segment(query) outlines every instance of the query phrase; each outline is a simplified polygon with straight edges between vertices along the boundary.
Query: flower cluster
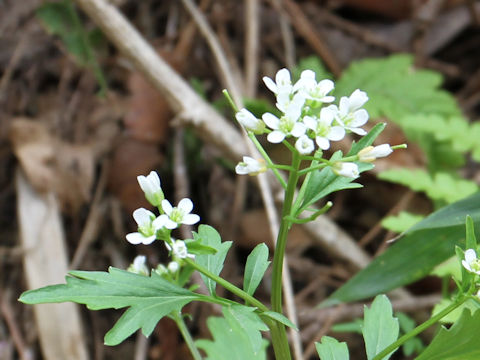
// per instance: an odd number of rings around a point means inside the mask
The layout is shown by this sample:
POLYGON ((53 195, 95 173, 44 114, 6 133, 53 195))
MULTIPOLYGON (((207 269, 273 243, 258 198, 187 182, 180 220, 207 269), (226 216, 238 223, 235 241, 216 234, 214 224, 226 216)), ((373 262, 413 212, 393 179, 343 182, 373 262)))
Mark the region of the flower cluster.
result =
MULTIPOLYGON (((328 79, 317 82, 314 71, 306 70, 301 73, 300 78, 297 82, 292 83, 290 72, 286 69, 282 69, 277 72, 274 80, 267 77, 262 78, 265 84, 276 96, 276 106, 281 113, 279 117, 271 113, 266 113, 259 119, 245 108, 236 113, 236 120, 249 131, 258 134, 268 133, 267 140, 272 143, 279 143, 288 138, 294 138, 296 150, 302 155, 310 155, 315 149, 315 144, 322 150, 329 150, 331 141, 341 141, 348 132, 363 136, 367 133, 362 127, 369 119, 368 112, 362 108, 368 100, 367 94, 357 88, 349 97, 342 97, 337 105, 331 103, 336 99, 330 94, 334 88, 334 82, 328 79)), ((236 173, 255 175, 266 170, 266 166, 258 161, 244 156, 243 162, 239 163, 236 168, 236 173)), ((359 161, 369 162, 388 155, 392 152, 392 148, 387 144, 376 147, 368 147, 359 157, 359 161)), ((339 163, 332 167, 333 171, 341 176, 358 177, 358 167, 354 162, 349 163, 339 163)))
MULTIPOLYGON (((137 231, 126 235, 127 241, 134 245, 141 244, 148 245, 159 239, 164 240, 168 250, 171 251, 172 255, 175 260, 180 260, 186 258, 194 258, 189 252, 184 242, 180 240, 173 241, 170 236, 171 230, 175 229, 182 224, 192 225, 197 223, 201 219, 198 215, 190 213, 193 209, 193 204, 191 200, 187 198, 182 199, 176 207, 173 207, 169 201, 164 198, 164 194, 161 188, 161 183, 157 173, 153 171, 147 176, 138 176, 137 180, 147 199, 150 203, 158 208, 161 214, 157 217, 153 212, 143 208, 139 208, 133 212, 133 217, 138 226, 137 231)), ((140 263, 146 259, 139 258, 131 265, 132 270, 138 271, 141 267, 140 263)), ((169 264, 168 269, 172 272, 176 272, 180 264, 169 264)))

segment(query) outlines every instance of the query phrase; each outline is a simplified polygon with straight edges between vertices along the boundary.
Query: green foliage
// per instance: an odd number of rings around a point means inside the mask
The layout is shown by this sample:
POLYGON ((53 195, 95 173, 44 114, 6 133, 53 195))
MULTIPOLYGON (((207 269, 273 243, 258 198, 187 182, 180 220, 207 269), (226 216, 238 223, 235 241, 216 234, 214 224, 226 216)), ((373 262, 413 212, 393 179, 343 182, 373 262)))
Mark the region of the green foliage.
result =
POLYGON ((94 54, 93 44, 103 44, 103 37, 97 28, 87 33, 83 26, 75 8, 70 0, 64 0, 59 2, 47 2, 38 8, 36 14, 45 26, 46 30, 53 35, 59 36, 65 46, 67 51, 72 55, 79 65, 91 68, 101 88, 101 92, 106 92, 107 88, 106 81, 94 54))
POLYGON ((480 222, 480 210, 477 206, 480 202, 480 192, 465 199, 445 207, 432 214, 409 229, 404 235, 382 254, 373 260, 366 268, 362 270, 332 294, 326 304, 364 299, 413 282, 422 278, 430 273, 434 267, 451 257, 455 245, 464 244, 465 238, 465 218, 469 214, 477 226, 480 222))
POLYGON ((266 243, 261 244, 257 245, 247 258, 245 269, 243 286, 245 293, 246 291, 249 295, 253 295, 264 275, 264 274, 270 263, 268 260, 268 256, 269 252, 266 243))
MULTIPOLYGON (((365 306, 364 311, 364 323, 362 331, 365 342, 366 349, 368 360, 372 359, 389 345, 398 339, 399 331, 399 326, 398 319, 394 318, 393 316, 391 303, 385 295, 379 295, 374 300, 370 308, 365 306)), ((381 359, 388 360, 393 352, 381 359)))
POLYGON ((386 217, 382 220, 382 226, 387 229, 398 233, 402 233, 420 221, 425 217, 420 215, 413 214, 402 210, 399 214, 386 217))
MULTIPOLYGON (((261 340, 261 345, 259 350, 255 351, 252 346, 249 336, 246 332, 247 328, 243 326, 232 326, 230 322, 224 318, 220 317, 211 317, 207 319, 207 326, 212 334, 213 340, 202 339, 195 342, 196 346, 206 352, 207 356, 206 360, 216 360, 220 359, 239 360, 251 359, 252 360, 266 360, 266 348, 269 343, 265 340, 261 340)), ((256 326, 251 331, 257 331, 256 326)))
POLYGON ((179 312, 185 305, 194 300, 201 300, 205 297, 177 286, 162 278, 154 272, 149 277, 136 274, 110 267, 108 272, 71 271, 66 279, 66 284, 49 286, 23 293, 19 300, 28 304, 74 302, 85 305, 91 310, 128 308, 113 327, 105 336, 105 345, 116 345, 120 343, 137 330, 141 328, 144 335, 149 336, 160 319, 174 311, 179 312))
POLYGON ((298 329, 294 323, 293 323, 286 317, 284 315, 277 312, 271 311, 264 311, 266 312, 262 312, 261 317, 265 318, 266 317, 270 319, 272 319, 283 324, 284 325, 293 329, 298 330, 298 329))
MULTIPOLYGON (((454 310, 452 311, 441 319, 440 322, 446 324, 452 324, 457 322, 461 316, 464 310, 467 309, 473 314, 475 312, 480 309, 480 304, 473 300, 469 299, 464 303, 454 310)), ((434 316, 452 304, 452 300, 448 299, 442 299, 439 303, 435 305, 432 311, 432 316, 434 316)))
POLYGON ((480 332, 480 310, 472 314, 468 310, 464 310, 459 320, 449 329, 442 327, 425 351, 418 356, 416 360, 476 360, 480 358, 480 348, 478 340, 478 335, 480 332))
MULTIPOLYGON (((402 350, 404 355, 408 357, 415 353, 420 353, 425 347, 422 342, 422 340, 418 337, 412 337, 405 342, 402 346, 402 350)), ((416 326, 416 322, 404 313, 399 312, 395 314, 399 322, 401 334, 406 334, 413 330, 416 326)))
POLYGON ((321 360, 349 360, 349 354, 347 344, 344 342, 339 342, 334 338, 327 336, 323 336, 320 343, 315 343, 316 349, 319 356, 321 360))
POLYGON ((413 191, 425 192, 427 196, 434 200, 446 203, 452 203, 462 199, 478 191, 478 186, 472 181, 461 179, 450 174, 439 172, 432 176, 423 170, 391 169, 383 172, 377 176, 381 179, 410 187, 413 191))
MULTIPOLYGON (((213 227, 206 225, 200 225, 198 229, 198 233, 193 232, 194 240, 199 240, 204 245, 216 250, 216 254, 201 254, 196 256, 196 261, 199 265, 203 266, 216 275, 219 275, 222 269, 227 254, 233 242, 222 242, 219 234, 213 227)), ((215 295, 216 282, 202 274, 202 277, 211 295, 215 295)))
POLYGON ((355 62, 346 70, 336 84, 335 96, 349 96, 355 89, 360 88, 368 93, 369 99, 365 107, 373 119, 384 116, 401 125, 402 119, 406 116, 413 114, 437 114, 443 116, 455 116, 460 115, 460 110, 453 96, 447 92, 440 89, 442 81, 441 75, 433 71, 421 69, 414 69, 413 64, 413 57, 409 55, 397 54, 386 58, 372 59, 367 59, 355 62))

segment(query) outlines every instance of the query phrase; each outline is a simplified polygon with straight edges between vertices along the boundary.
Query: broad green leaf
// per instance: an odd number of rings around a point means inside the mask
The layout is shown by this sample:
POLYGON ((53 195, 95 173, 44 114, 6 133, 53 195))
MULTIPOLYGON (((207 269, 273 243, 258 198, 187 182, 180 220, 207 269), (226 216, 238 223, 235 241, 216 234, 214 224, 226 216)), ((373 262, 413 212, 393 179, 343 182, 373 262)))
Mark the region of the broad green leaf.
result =
POLYGON ((435 212, 406 231, 403 237, 398 240, 382 254, 376 258, 364 269, 359 272, 345 284, 331 295, 324 305, 341 302, 353 301, 367 298, 378 294, 387 292, 395 288, 409 284, 422 278, 430 273, 434 267, 451 257, 455 252, 455 244, 464 247, 465 235, 465 215, 470 215, 477 227, 480 222, 480 192, 465 199, 445 207, 435 212))
MULTIPOLYGON (((195 260, 198 264, 203 266, 216 275, 219 275, 223 267, 224 261, 229 249, 230 249, 232 242, 222 242, 219 234, 213 227, 206 225, 200 225, 197 233, 193 232, 194 240, 200 241, 204 245, 212 248, 218 251, 214 254, 203 254, 197 255, 195 260)), ((201 275, 211 295, 215 295, 216 282, 202 274, 201 275)))
POLYGON ((21 296, 19 300, 28 304, 74 302, 85 305, 92 310, 97 310, 113 308, 117 309, 127 307, 128 308, 110 331, 105 335, 105 344, 110 345, 116 345, 120 343, 137 330, 141 328, 144 335, 149 336, 160 319, 173 311, 180 311, 184 305, 194 300, 204 299, 204 297, 170 283, 153 272, 151 277, 144 276, 128 272, 123 270, 110 267, 108 272, 70 271, 70 275, 66 277, 67 284, 55 285, 25 292, 21 296))
POLYGON ((251 344, 243 329, 236 327, 232 327, 225 318, 217 317, 211 317, 207 319, 207 326, 212 334, 213 340, 202 339, 195 342, 196 346, 204 351, 207 355, 206 360, 217 360, 221 359, 236 360, 267 360, 266 349, 269 343, 265 340, 262 340, 261 349, 255 352, 252 348, 251 344))
POLYGON ((298 330, 297 326, 286 317, 284 315, 277 312, 271 311, 261 312, 261 317, 265 316, 281 323, 288 327, 292 328, 293 329, 298 330))
POLYGON ((424 218, 424 216, 410 213, 402 210, 399 214, 385 217, 381 222, 383 227, 394 232, 401 233, 407 230, 414 225, 420 221, 424 218))
POLYGON ((472 218, 468 215, 467 214, 466 221, 466 248, 464 249, 477 249, 477 242, 474 229, 474 224, 472 218))
POLYGON ((236 332, 245 334, 249 342, 254 353, 256 353, 260 351, 262 344, 262 336, 260 331, 266 331, 270 330, 255 312, 255 308, 239 305, 234 305, 232 306, 224 306, 222 309, 223 314, 228 323, 236 332))
POLYGON ((349 360, 349 354, 347 344, 344 342, 339 342, 334 338, 327 336, 323 336, 320 343, 315 343, 316 349, 319 356, 321 360, 349 360))
MULTIPOLYGON (((439 322, 446 324, 452 324, 458 321, 462 314, 465 309, 470 310, 472 314, 480 309, 480 304, 473 299, 469 299, 464 303, 460 306, 442 318, 439 322)), ((432 311, 432 316, 437 314, 452 304, 452 301, 449 299, 442 299, 439 303, 435 305, 432 311)))
MULTIPOLYGON (((318 201, 331 193, 341 190, 348 189, 359 188, 363 186, 361 184, 352 182, 354 179, 336 175, 329 166, 319 171, 313 172, 308 179, 308 183, 304 194, 304 198, 301 207, 299 208, 304 209, 318 201)), ((365 163, 357 163, 360 173, 372 169, 374 165, 365 163)), ((334 161, 341 159, 342 155, 341 151, 336 151, 329 160, 334 161)))
MULTIPOLYGON (((366 305, 364 308, 364 323, 362 331, 364 339, 368 360, 372 359, 389 345, 398 339, 399 331, 399 326, 398 319, 394 318, 393 316, 391 303, 385 295, 378 295, 374 300, 370 309, 366 305)), ((382 358, 388 360, 393 352, 382 358)))
POLYGON ((480 311, 477 311, 472 315, 469 310, 464 310, 459 320, 448 330, 443 326, 428 347, 415 360, 476 360, 480 359, 480 348, 478 338, 480 331, 480 311))
POLYGON ((269 251, 267 245, 263 243, 258 245, 257 245, 247 258, 245 269, 243 289, 250 295, 253 295, 264 275, 264 274, 270 263, 268 260, 269 251))
POLYGON ((437 276, 441 278, 446 277, 452 277, 459 281, 460 281, 462 277, 461 273, 462 271, 460 263, 456 256, 449 257, 450 258, 438 265, 432 270, 431 275, 437 276))

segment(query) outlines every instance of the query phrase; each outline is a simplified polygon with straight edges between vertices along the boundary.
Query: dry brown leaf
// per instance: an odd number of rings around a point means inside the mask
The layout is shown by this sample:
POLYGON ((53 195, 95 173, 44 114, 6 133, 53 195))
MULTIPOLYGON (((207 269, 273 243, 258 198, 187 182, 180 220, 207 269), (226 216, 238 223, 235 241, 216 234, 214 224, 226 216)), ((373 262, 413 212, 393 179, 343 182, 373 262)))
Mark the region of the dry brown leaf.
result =
POLYGON ((15 154, 30 183, 37 191, 42 192, 54 191, 58 196, 64 210, 74 213, 86 202, 90 199, 90 193, 94 177, 94 158, 90 145, 74 145, 63 142, 51 134, 44 123, 24 118, 17 118, 12 121, 9 136, 15 154))

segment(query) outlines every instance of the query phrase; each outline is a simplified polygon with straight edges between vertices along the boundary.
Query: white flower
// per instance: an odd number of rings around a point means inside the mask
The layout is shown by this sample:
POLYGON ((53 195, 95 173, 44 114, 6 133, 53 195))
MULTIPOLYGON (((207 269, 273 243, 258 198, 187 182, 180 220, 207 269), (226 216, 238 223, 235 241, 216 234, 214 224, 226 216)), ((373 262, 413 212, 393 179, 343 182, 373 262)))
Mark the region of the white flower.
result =
POLYGON ((320 119, 314 118, 309 116, 305 116, 303 120, 306 126, 314 132, 316 137, 316 141, 319 147, 323 150, 329 149, 330 145, 330 141, 338 141, 342 139, 345 135, 345 131, 343 127, 339 126, 331 126, 334 119, 334 113, 330 107, 326 108, 322 108, 320 114, 320 119))
POLYGON ((326 95, 334 89, 334 82, 328 79, 322 80, 317 83, 315 79, 315 73, 311 70, 306 70, 301 73, 301 77, 294 87, 294 91, 298 90, 307 99, 313 102, 329 103, 335 100, 334 96, 326 95))
POLYGON ((180 240, 175 240, 172 245, 171 245, 166 242, 165 243, 166 246, 168 250, 172 252, 173 256, 182 259, 189 257, 190 258, 195 258, 195 255, 189 254, 188 251, 187 247, 184 241, 180 240))
POLYGON ((138 232, 130 233, 126 235, 126 239, 132 244, 141 244, 148 245, 155 241, 157 231, 162 228, 165 224, 165 220, 160 217, 156 218, 154 214, 148 210, 143 208, 139 208, 133 212, 133 216, 138 226, 138 232))
POLYGON ((168 229, 173 229, 177 228, 181 224, 192 225, 196 223, 200 220, 199 216, 195 214, 190 214, 193 208, 193 204, 191 200, 187 198, 183 198, 179 203, 177 207, 173 207, 167 199, 163 200, 161 204, 162 208, 165 213, 158 218, 163 218, 164 226, 168 229))
POLYGON ((178 262, 174 261, 173 261, 169 263, 167 267, 169 271, 173 274, 177 272, 179 270, 180 266, 178 262))
POLYGON ((136 256, 133 262, 129 267, 127 271, 143 275, 149 276, 149 271, 146 265, 146 257, 142 255, 137 255, 139 256, 136 256))
POLYGON ((366 162, 371 162, 378 158, 385 157, 389 155, 393 152, 393 150, 389 144, 383 144, 378 146, 372 147, 374 146, 369 146, 363 149, 358 153, 359 159, 359 161, 366 162))
POLYGON ((470 272, 480 275, 480 259, 477 259, 476 253, 474 249, 469 249, 465 251, 465 258, 466 259, 462 260, 462 265, 470 272))
POLYGON ((303 155, 307 155, 311 153, 314 149, 314 143, 312 139, 310 139, 307 135, 303 135, 298 138, 298 139, 295 144, 295 148, 297 149, 299 153, 303 155))
POLYGON ((345 162, 336 162, 332 168, 335 174, 346 177, 351 178, 356 178, 359 176, 359 172, 358 167, 355 163, 345 162))
POLYGON ((277 108, 285 114, 289 113, 289 116, 298 118, 301 114, 303 107, 305 103, 305 96, 301 94, 297 93, 292 97, 288 94, 281 94, 277 96, 277 102, 276 104, 277 108))
POLYGON ((291 94, 293 89, 290 73, 285 67, 277 72, 275 78, 275 82, 267 76, 263 77, 263 80, 268 89, 272 91, 276 95, 291 94))
POLYGON ((350 131, 359 135, 365 135, 366 131, 360 128, 362 126, 367 122, 369 117, 368 112, 364 109, 360 109, 368 99, 368 97, 366 93, 357 89, 348 97, 341 97, 338 109, 334 104, 328 107, 336 112, 336 119, 345 129, 350 131))
POLYGON ((302 97, 295 95, 293 100, 288 105, 285 110, 285 115, 279 119, 275 115, 268 113, 263 114, 262 118, 266 125, 273 130, 267 137, 267 140, 272 143, 279 143, 283 141, 285 137, 291 135, 298 138, 304 134, 306 130, 306 128, 304 124, 298 121, 300 117, 303 105, 302 97))
POLYGON ((257 134, 259 134, 263 133, 265 129, 265 125, 264 122, 259 119, 256 118, 251 112, 244 108, 237 112, 235 116, 237 120, 241 125, 245 127, 247 131, 251 131, 257 134))
POLYGON ((153 206, 159 206, 164 197, 163 190, 162 192, 161 186, 160 179, 158 175, 155 171, 151 171, 149 175, 145 177, 145 176, 141 175, 136 178, 147 199, 153 206))
POLYGON ((235 168, 236 173, 240 175, 244 175, 248 174, 252 176, 257 175, 260 173, 264 172, 268 169, 267 168, 263 159, 257 160, 247 156, 243 156, 243 162, 238 163, 236 167, 235 168))

